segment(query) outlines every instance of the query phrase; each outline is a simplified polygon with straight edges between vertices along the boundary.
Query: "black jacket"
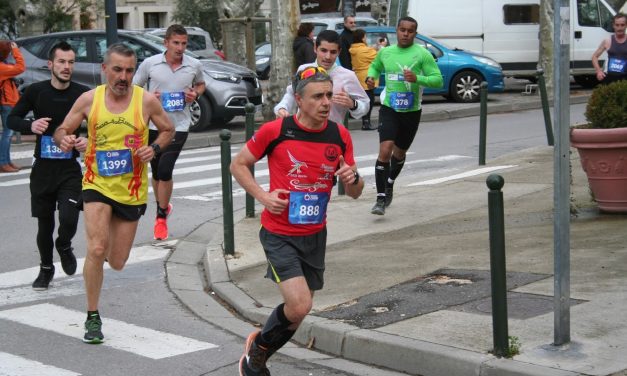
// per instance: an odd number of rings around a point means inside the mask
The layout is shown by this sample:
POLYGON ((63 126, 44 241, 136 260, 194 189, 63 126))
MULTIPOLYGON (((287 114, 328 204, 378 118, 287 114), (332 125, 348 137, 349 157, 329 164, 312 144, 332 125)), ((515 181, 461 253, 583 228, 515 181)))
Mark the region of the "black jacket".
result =
POLYGON ((293 46, 294 60, 296 68, 303 64, 315 62, 316 58, 316 54, 314 50, 314 44, 312 40, 306 37, 299 37, 301 36, 295 38, 293 42, 293 46))
POLYGON ((353 32, 345 27, 340 36, 340 48, 341 48, 339 56, 340 63, 344 68, 352 70, 351 56, 349 50, 353 42, 353 32))

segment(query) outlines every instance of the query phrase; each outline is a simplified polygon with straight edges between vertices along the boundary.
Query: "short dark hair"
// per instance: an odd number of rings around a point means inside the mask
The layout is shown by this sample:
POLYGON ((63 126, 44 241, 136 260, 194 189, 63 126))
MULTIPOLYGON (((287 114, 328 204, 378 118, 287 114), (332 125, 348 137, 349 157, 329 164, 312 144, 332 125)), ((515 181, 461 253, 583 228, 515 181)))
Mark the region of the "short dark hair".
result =
POLYGON ((406 16, 399 19, 397 24, 397 28, 399 27, 402 21, 407 21, 415 24, 417 30, 418 26, 418 22, 413 18, 409 16, 406 16))
POLYGON ((183 26, 179 24, 173 24, 168 27, 165 34, 165 38, 163 39, 168 39, 174 35, 188 35, 187 31, 184 26, 183 26))
POLYGON ((340 46, 339 34, 336 31, 328 29, 323 31, 322 31, 318 34, 316 38, 315 47, 317 47, 324 41, 331 43, 337 44, 339 48, 340 46))
POLYGON ((136 55, 135 51, 124 43, 119 42, 115 43, 108 47, 104 57, 104 64, 108 63, 111 55, 115 53, 127 57, 134 57, 136 60, 136 55))
POLYGON ((615 23, 617 19, 621 18, 625 18, 626 22, 627 20, 627 15, 625 13, 619 12, 613 17, 613 23, 615 23))
POLYGON ((297 36, 302 37, 308 37, 310 33, 314 30, 314 27, 312 23, 306 22, 300 24, 297 32, 297 36))
POLYGON ((65 41, 61 41, 57 43, 50 49, 50 50, 48 54, 48 60, 53 62, 55 57, 57 49, 58 50, 66 51, 71 51, 75 52, 70 44, 65 41))
POLYGON ((359 43, 363 42, 363 39, 366 34, 366 32, 362 29, 356 29, 353 33, 353 43, 359 43))

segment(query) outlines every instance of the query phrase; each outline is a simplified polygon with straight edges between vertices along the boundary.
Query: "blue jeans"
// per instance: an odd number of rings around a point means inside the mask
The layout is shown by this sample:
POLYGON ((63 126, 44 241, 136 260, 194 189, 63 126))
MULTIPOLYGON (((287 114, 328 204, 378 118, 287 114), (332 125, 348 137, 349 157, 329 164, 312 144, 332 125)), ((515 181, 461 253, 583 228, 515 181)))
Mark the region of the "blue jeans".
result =
POLYGON ((0 115, 2 122, 3 129, 1 138, 0 139, 0 165, 8 165, 11 161, 10 154, 11 138, 14 132, 8 128, 8 116, 13 107, 6 105, 0 105, 0 115))

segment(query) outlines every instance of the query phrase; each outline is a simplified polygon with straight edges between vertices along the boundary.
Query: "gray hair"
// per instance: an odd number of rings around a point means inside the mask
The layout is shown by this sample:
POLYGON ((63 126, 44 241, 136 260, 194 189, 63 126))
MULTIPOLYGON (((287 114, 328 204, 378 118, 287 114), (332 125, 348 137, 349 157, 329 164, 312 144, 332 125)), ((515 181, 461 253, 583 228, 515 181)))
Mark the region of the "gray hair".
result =
POLYGON ((294 93, 302 97, 304 93, 305 88, 309 83, 318 82, 328 82, 333 83, 331 78, 328 74, 318 71, 313 75, 305 79, 299 79, 301 71, 297 73, 293 81, 292 85, 294 93))
POLYGON ((119 42, 120 43, 115 43, 108 47, 104 57, 104 62, 105 64, 109 63, 111 55, 115 53, 127 57, 132 57, 137 58, 135 51, 123 43, 119 42))

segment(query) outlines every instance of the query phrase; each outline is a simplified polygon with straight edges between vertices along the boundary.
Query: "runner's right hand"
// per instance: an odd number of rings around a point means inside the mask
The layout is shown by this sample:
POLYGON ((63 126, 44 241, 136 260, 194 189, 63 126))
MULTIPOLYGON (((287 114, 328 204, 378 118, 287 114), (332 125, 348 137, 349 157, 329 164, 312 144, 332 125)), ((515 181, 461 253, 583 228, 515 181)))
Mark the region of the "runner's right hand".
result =
POLYGON ((281 198, 281 196, 286 195, 289 197, 289 191, 284 189, 277 189, 268 193, 262 203, 271 214, 279 215, 288 207, 289 203, 289 198, 281 198))
POLYGON ((51 118, 47 117, 43 117, 45 118, 41 118, 34 120, 31 124, 31 131, 35 134, 40 135, 44 133, 48 127, 49 123, 50 120, 51 122, 51 118))

